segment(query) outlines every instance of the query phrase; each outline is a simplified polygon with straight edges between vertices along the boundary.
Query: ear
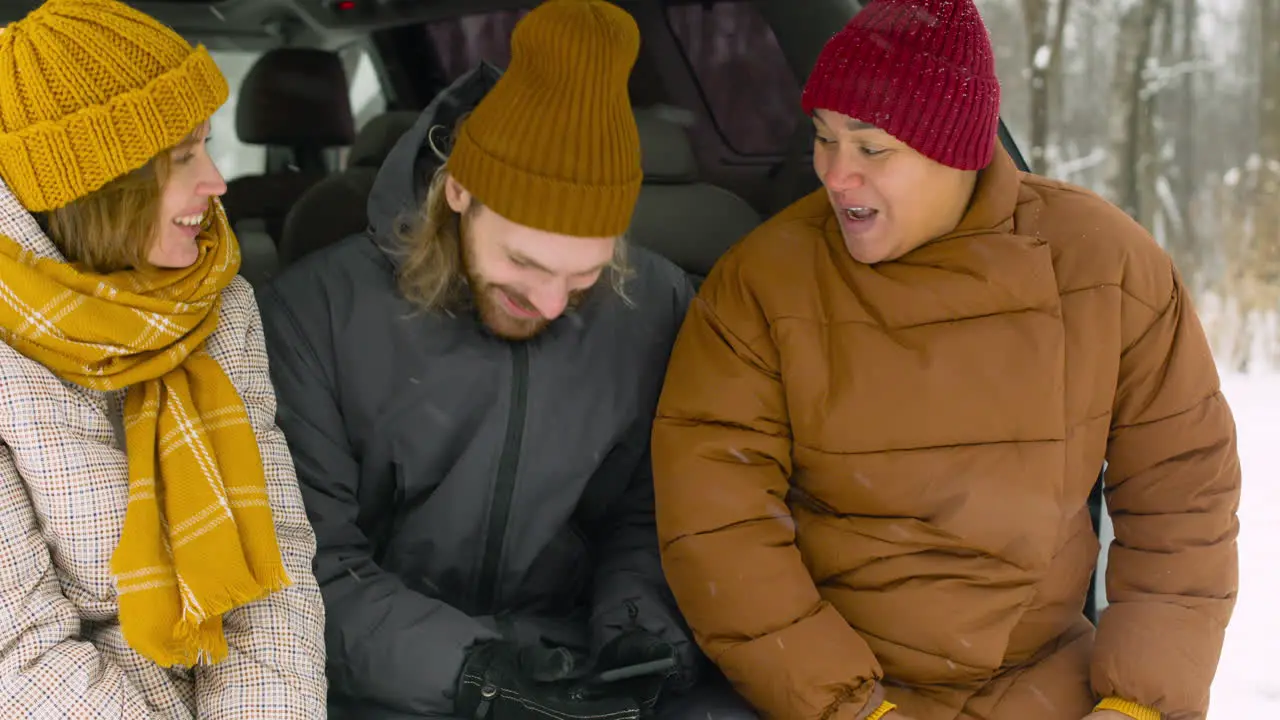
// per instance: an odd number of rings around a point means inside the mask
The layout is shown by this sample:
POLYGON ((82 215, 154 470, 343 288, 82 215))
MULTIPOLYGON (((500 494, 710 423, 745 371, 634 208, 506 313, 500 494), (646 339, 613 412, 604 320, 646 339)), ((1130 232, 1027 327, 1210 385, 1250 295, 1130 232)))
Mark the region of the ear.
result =
POLYGON ((451 209, 458 214, 465 214, 466 210, 470 207, 472 200, 472 196, 450 173, 445 180, 445 191, 446 199, 451 209))

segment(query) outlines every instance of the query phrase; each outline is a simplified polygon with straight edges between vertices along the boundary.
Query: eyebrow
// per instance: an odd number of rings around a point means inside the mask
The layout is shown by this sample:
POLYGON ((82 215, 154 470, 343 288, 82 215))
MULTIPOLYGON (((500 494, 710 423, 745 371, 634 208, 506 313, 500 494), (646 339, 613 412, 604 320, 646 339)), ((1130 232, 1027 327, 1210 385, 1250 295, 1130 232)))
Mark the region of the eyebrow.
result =
POLYGON ((204 139, 212 134, 212 126, 206 121, 192 130, 191 132, 178 143, 178 146, 184 146, 198 144, 204 139))
POLYGON ((176 145, 174 149, 186 149, 199 144, 199 137, 194 134, 187 136, 176 145))
POLYGON ((542 264, 525 255, 512 251, 508 251, 509 257, 518 264, 533 268, 550 274, 554 274, 554 272, 542 264))
MULTIPOLYGON (((509 257, 514 261, 545 273, 555 275, 557 272, 551 269, 531 258, 519 252, 509 251, 509 257)), ((608 266, 609 262, 605 262, 594 267, 577 273, 572 273, 575 275, 585 275, 601 271, 608 266)))

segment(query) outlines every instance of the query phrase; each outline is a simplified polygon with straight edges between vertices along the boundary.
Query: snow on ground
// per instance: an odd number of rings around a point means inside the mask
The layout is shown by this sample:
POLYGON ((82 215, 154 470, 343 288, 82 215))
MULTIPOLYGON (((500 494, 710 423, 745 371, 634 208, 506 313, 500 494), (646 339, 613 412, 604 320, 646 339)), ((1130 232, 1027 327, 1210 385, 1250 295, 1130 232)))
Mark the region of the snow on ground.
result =
POLYGON ((1248 376, 1238 375, 1223 377, 1223 386, 1237 423, 1243 472, 1243 488, 1240 512, 1240 586, 1238 602, 1228 630, 1224 649, 1212 691, 1211 705, 1207 720, 1232 720, 1236 718, 1280 717, 1280 676, 1274 665, 1280 646, 1280 483, 1276 480, 1280 472, 1280 375, 1248 376))

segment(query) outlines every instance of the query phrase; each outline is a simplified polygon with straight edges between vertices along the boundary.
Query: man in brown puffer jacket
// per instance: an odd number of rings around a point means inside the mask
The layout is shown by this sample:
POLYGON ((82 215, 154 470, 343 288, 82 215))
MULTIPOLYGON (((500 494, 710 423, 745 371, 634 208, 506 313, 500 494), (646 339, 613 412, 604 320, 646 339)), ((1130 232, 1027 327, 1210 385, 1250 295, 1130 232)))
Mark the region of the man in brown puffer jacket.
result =
POLYGON ((774 217, 725 255, 701 289, 676 342, 652 440, 660 536, 666 575, 700 645, 756 709, 770 718, 874 720, 1195 720, 1203 717, 1237 587, 1236 534, 1240 476, 1234 424, 1190 297, 1168 257, 1136 222, 1089 191, 1018 171, 996 140, 999 96, 990 41, 971 0, 873 0, 823 51, 803 95, 817 132, 813 163, 825 187, 774 217), (1116 528, 1106 582, 1110 602, 1096 630, 1081 613, 1099 549, 1085 501, 1105 461, 1108 508, 1116 528))

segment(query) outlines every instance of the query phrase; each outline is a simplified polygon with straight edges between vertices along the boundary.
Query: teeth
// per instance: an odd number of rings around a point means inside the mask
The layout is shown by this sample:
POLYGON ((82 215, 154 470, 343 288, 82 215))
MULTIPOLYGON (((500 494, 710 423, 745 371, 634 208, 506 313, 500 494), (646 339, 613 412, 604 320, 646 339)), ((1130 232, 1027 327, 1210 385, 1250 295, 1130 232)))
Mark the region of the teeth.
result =
POLYGON ((173 221, 177 224, 187 226, 198 226, 204 221, 204 213, 201 214, 177 218, 173 221))
POLYGON ((852 219, 859 220, 864 219, 872 215, 875 211, 869 208, 859 206, 848 208, 845 211, 848 217, 852 219))

